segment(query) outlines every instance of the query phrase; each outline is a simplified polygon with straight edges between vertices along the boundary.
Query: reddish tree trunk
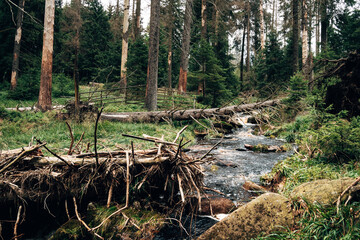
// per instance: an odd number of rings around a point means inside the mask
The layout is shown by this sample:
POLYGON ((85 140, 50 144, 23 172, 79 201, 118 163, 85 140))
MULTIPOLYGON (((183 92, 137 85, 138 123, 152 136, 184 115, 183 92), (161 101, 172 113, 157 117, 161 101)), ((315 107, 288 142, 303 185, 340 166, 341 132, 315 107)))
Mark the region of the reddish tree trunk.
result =
POLYGON ((55 7, 55 0, 46 0, 45 7, 44 25, 43 44, 42 56, 41 73, 41 77, 39 95, 38 106, 41 111, 51 110, 52 106, 51 94, 52 84, 52 73, 53 51, 54 29, 55 7))
POLYGON ((180 68, 179 79, 178 90, 181 94, 186 92, 187 82, 187 75, 189 62, 190 42, 190 35, 192 19, 193 0, 187 0, 186 2, 186 6, 184 20, 184 25, 182 43, 182 47, 180 63, 180 68))

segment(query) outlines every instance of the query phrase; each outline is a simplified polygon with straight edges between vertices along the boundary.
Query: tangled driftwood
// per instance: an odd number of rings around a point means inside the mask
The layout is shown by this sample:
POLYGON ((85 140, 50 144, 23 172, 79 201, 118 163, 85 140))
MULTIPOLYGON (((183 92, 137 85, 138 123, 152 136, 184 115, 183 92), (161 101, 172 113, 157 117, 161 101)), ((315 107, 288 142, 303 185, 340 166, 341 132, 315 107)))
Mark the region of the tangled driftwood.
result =
MULTIPOLYGON (((41 150, 47 144, 42 142, 33 147, 2 152, 0 156, 0 204, 1 208, 0 219, 6 219, 16 222, 19 206, 25 206, 30 203, 41 206, 46 206, 46 210, 53 216, 64 215, 70 216, 67 203, 73 201, 73 216, 81 220, 78 213, 78 203, 80 211, 86 207, 89 201, 104 201, 109 205, 112 200, 120 203, 124 201, 126 206, 144 194, 154 201, 158 201, 160 194, 165 201, 160 203, 168 207, 183 203, 197 195, 201 207, 201 195, 204 191, 203 174, 200 165, 201 159, 195 159, 186 155, 181 149, 185 144, 182 139, 177 143, 184 128, 177 135, 176 139, 172 142, 167 142, 162 139, 148 136, 140 137, 125 135, 124 136, 155 142, 157 147, 149 150, 134 150, 134 149, 92 153, 91 152, 59 156, 55 154, 51 156, 45 156, 41 150)), ((87 229, 93 233, 97 237, 96 229, 87 229)), ((31 215, 22 215, 31 219, 31 215)), ((27 207, 22 207, 24 213, 27 207)))

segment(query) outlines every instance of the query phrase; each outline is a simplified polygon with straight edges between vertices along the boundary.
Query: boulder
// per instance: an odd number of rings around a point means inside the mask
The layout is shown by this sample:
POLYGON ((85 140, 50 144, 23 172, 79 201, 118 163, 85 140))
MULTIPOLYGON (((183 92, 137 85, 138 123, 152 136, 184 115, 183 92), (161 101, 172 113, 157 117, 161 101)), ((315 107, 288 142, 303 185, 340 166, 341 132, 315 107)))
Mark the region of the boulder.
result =
POLYGON ((352 178, 341 178, 343 179, 330 180, 326 179, 318 180, 310 182, 305 183, 295 188, 290 195, 291 198, 302 198, 310 203, 317 203, 325 205, 329 205, 336 201, 340 194, 350 185, 356 180, 352 178))
POLYGON ((280 194, 272 193, 267 193, 262 195, 245 205, 236 210, 227 217, 213 226, 198 238, 199 240, 216 239, 251 239, 256 237, 262 233, 267 234, 273 231, 282 230, 280 226, 291 227, 294 225, 294 216, 289 206, 289 200, 280 194))

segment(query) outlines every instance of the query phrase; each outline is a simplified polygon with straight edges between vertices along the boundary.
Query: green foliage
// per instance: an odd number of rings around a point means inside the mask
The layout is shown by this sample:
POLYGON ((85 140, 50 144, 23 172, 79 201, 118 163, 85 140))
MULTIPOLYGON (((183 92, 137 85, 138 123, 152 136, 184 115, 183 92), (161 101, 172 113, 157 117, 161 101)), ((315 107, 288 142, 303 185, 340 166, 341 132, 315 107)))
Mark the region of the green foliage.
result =
POLYGON ((189 86, 190 90, 196 90, 199 84, 203 84, 204 88, 204 94, 198 99, 204 104, 209 105, 213 107, 219 106, 225 101, 229 99, 231 95, 231 91, 226 88, 225 70, 221 66, 219 61, 216 57, 212 47, 204 40, 201 40, 197 48, 194 49, 193 56, 197 61, 205 65, 206 69, 207 70, 203 69, 189 73, 189 86))
POLYGON ((350 13, 350 12, 346 11, 337 15, 336 17, 336 21, 334 21, 335 25, 329 29, 329 45, 332 50, 336 53, 338 57, 343 56, 343 55, 360 48, 360 41, 359 43, 360 35, 360 10, 357 9, 350 13))
POLYGON ((360 117, 354 118, 349 122, 349 121, 336 117, 333 121, 329 121, 316 131, 310 131, 305 134, 308 142, 314 147, 319 149, 319 155, 331 161, 342 162, 347 162, 353 160, 360 160, 360 117))
POLYGON ((25 73, 20 76, 18 80, 17 87, 15 90, 10 90, 8 93, 8 97, 9 99, 18 100, 33 100, 37 99, 39 92, 40 76, 40 72, 38 71, 30 71, 26 73, 25 73))
POLYGON ((142 37, 140 37, 134 42, 130 42, 129 46, 129 50, 127 64, 127 73, 128 85, 130 86, 145 85, 146 83, 147 74, 148 56, 148 48, 146 40, 142 37))
POLYGON ((256 89, 260 91, 261 96, 266 96, 272 93, 276 89, 284 89, 289 78, 290 77, 288 68, 290 64, 287 63, 282 49, 278 40, 278 36, 272 31, 268 36, 266 43, 265 49, 263 53, 258 54, 257 58, 255 61, 256 83, 256 89))
POLYGON ((306 96, 307 92, 307 82, 306 82, 301 74, 296 74, 290 78, 289 87, 289 95, 287 99, 286 98, 286 103, 290 104, 294 104, 296 103, 306 96))
POLYGON ((300 116, 296 117, 295 121, 284 126, 284 131, 280 136, 284 138, 289 142, 293 142, 301 140, 304 133, 305 132, 311 128, 311 123, 312 125, 313 120, 312 116, 308 115, 304 115, 306 116, 300 116))
POLYGON ((73 80, 61 73, 59 74, 53 74, 53 86, 52 93, 54 97, 71 96, 75 95, 74 94, 74 84, 73 80))
POLYGON ((109 44, 112 37, 111 30, 110 32, 109 18, 103 7, 98 0, 88 1, 83 9, 81 14, 84 22, 80 36, 81 46, 79 58, 79 65, 81 80, 83 82, 95 81, 98 82, 105 82, 108 76, 113 70, 111 59, 109 58, 110 50, 109 44))
POLYGON ((15 119, 20 117, 22 115, 19 112, 11 111, 6 110, 5 108, 0 106, 0 119, 4 119, 12 121, 15 119))
POLYGON ((308 204, 303 216, 299 222, 299 229, 292 231, 288 229, 284 232, 274 233, 264 237, 256 238, 260 240, 269 239, 294 239, 298 240, 307 239, 339 239, 343 240, 358 239, 360 238, 360 222, 357 215, 360 209, 360 205, 359 202, 355 202, 347 206, 341 207, 338 213, 337 212, 336 206, 326 208, 322 206, 308 204))

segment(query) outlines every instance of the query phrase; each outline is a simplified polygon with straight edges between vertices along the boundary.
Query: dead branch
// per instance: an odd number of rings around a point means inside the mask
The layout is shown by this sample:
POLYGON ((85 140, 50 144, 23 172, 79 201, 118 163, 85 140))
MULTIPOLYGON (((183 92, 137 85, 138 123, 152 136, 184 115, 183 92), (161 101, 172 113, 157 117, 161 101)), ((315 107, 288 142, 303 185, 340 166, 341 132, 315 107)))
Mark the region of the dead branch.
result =
POLYGON ((177 143, 176 142, 180 136, 183 131, 185 131, 188 126, 189 125, 187 125, 183 127, 177 134, 173 142, 173 143, 177 143))
POLYGON ((20 205, 18 210, 17 217, 14 228, 14 240, 18 240, 18 233, 17 229, 18 231, 18 226, 20 221, 20 217, 22 209, 22 206, 20 205))
POLYGON ((360 182, 360 177, 358 177, 355 181, 346 188, 339 196, 336 202, 337 204, 336 203, 337 209, 337 213, 339 213, 340 204, 341 202, 341 198, 354 186, 358 183, 360 182))
POLYGON ((73 134, 72 129, 69 123, 67 121, 65 122, 68 128, 70 133, 71 141, 69 148, 68 155, 71 155, 72 153, 72 149, 74 142, 74 138, 73 134))
POLYGON ((94 148, 95 152, 96 164, 98 168, 99 166, 99 162, 97 152, 97 130, 98 122, 100 118, 102 112, 104 108, 103 106, 100 110, 100 111, 97 116, 96 123, 95 121, 94 137, 94 148))
POLYGON ((75 209, 75 213, 77 217, 77 218, 81 224, 83 224, 86 229, 91 233, 100 239, 104 240, 104 238, 95 232, 94 229, 90 228, 81 218, 77 208, 76 199, 74 196, 73 199, 75 209))
POLYGON ((219 142, 214 145, 211 149, 200 158, 201 161, 203 159, 213 150, 221 143, 222 143, 223 139, 223 137, 219 142))
POLYGON ((83 132, 79 140, 75 146, 74 149, 79 149, 77 150, 81 153, 80 149, 78 147, 81 142, 83 139, 85 132, 83 132))
POLYGON ((133 138, 141 140, 148 141, 152 142, 165 144, 167 145, 171 145, 178 146, 178 144, 172 142, 162 141, 159 139, 155 140, 155 139, 146 138, 130 135, 126 134, 122 134, 122 136, 127 137, 133 138))
MULTIPOLYGON (((66 164, 67 166, 72 167, 74 167, 68 163, 65 159, 59 156, 55 153, 50 150, 45 144, 44 147, 47 151, 60 160, 66 164)), ((35 138, 36 141, 40 144, 42 144, 42 142, 38 139, 35 138)))
POLYGON ((0 174, 5 171, 5 170, 16 162, 20 159, 24 157, 28 154, 46 145, 46 143, 41 143, 41 144, 34 147, 28 150, 25 150, 20 153, 17 157, 4 167, 0 170, 0 174))

